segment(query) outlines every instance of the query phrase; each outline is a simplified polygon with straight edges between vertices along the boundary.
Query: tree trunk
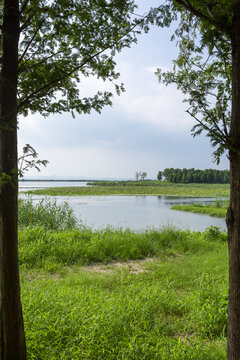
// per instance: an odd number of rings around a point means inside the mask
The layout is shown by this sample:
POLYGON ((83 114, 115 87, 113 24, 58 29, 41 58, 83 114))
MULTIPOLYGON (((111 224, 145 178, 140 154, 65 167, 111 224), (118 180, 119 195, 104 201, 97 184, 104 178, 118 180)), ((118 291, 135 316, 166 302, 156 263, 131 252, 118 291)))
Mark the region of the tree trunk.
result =
POLYGON ((230 151, 230 203, 227 216, 228 236, 229 258, 229 296, 228 319, 228 360, 240 360, 240 0, 234 0, 234 13, 232 27, 232 109, 231 132, 231 138, 233 147, 230 151))
POLYGON ((20 295, 18 260, 17 212, 18 196, 17 161, 17 95, 18 61, 19 21, 19 7, 18 0, 5 0, 2 30, 2 67, 0 81, 1 88, 0 97, 0 172, 2 179, 4 175, 9 176, 1 187, 0 192, 0 360, 26 360, 26 355, 25 338, 24 333, 20 295))

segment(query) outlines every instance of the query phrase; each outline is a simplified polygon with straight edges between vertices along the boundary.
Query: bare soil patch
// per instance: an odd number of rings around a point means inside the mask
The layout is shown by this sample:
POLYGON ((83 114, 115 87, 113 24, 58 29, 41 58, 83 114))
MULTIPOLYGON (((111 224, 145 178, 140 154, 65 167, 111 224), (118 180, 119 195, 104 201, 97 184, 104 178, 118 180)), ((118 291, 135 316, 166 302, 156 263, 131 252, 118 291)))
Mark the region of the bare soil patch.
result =
POLYGON ((118 261, 107 264, 96 264, 82 267, 81 269, 84 271, 111 274, 119 270, 127 270, 132 274, 133 274, 137 275, 148 271, 147 264, 155 262, 155 258, 148 258, 150 259, 138 260, 131 260, 124 262, 118 262, 118 261))

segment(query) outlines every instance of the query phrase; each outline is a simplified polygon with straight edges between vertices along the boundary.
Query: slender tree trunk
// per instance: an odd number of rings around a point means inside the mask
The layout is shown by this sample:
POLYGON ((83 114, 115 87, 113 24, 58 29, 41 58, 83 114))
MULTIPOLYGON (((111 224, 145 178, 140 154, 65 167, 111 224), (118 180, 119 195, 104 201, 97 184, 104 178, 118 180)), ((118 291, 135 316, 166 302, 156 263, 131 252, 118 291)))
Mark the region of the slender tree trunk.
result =
POLYGON ((240 0, 234 0, 234 13, 232 27, 232 109, 231 132, 231 137, 233 144, 233 148, 230 152, 230 171, 231 175, 230 182, 230 203, 227 216, 228 235, 229 255, 229 296, 228 319, 228 360, 240 360, 240 0))
POLYGON ((19 21, 19 7, 18 0, 4 0, 4 12, 2 30, 2 67, 0 81, 1 92, 0 93, 0 173, 2 177, 6 174, 10 176, 10 180, 6 179, 6 183, 0 188, 0 312, 0 360, 25 360, 26 356, 25 339, 24 334, 20 294, 18 259, 17 213, 18 195, 17 164, 17 95, 18 61, 19 21))

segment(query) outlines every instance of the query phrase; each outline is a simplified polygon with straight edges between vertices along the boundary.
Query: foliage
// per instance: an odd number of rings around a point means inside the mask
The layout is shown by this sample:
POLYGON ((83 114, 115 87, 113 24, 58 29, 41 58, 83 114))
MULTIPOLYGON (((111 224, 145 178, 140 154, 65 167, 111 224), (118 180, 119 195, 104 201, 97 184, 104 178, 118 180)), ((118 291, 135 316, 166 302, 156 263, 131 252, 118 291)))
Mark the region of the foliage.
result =
MULTIPOLYGON (((214 152, 214 159, 219 163, 220 157, 225 151, 233 148, 230 138, 231 102, 232 61, 231 56, 231 39, 230 35, 232 16, 232 2, 222 1, 209 2, 207 1, 196 2, 198 1, 169 0, 165 6, 173 12, 179 21, 178 26, 172 39, 177 39, 177 43, 179 50, 178 58, 173 61, 173 69, 169 71, 163 71, 159 68, 156 73, 160 81, 166 84, 176 84, 179 89, 185 94, 185 101, 188 105, 187 113, 197 121, 192 130, 193 135, 195 136, 205 132, 210 139, 211 143, 216 149, 214 152)), ((158 16, 163 19, 166 15, 163 9, 159 8, 158 16)), ((158 17, 156 17, 156 23, 158 23, 158 17)))
POLYGON ((87 97, 81 94, 79 85, 83 77, 96 76, 104 80, 108 80, 113 83, 118 94, 124 90, 122 85, 115 82, 120 75, 115 71, 115 63, 114 58, 115 54, 125 47, 129 47, 132 42, 136 41, 136 36, 139 31, 138 22, 133 20, 131 14, 134 10, 135 6, 131 0, 119 1, 120 0, 102 1, 93 0, 79 1, 65 0, 61 2, 49 2, 45 1, 37 2, 33 0, 26 1, 22 0, 20 4, 20 34, 19 55, 18 112, 26 115, 30 112, 38 112, 45 116, 51 113, 61 113, 67 111, 73 113, 87 113, 94 109, 99 112, 105 104, 111 104, 111 92, 98 92, 87 97))
POLYGON ((205 237, 211 241, 227 241, 227 237, 225 231, 219 229, 218 227, 214 226, 209 226, 205 231, 203 235, 205 237))
POLYGON ((160 182, 162 180, 163 172, 162 171, 158 171, 157 178, 160 182))
POLYGON ((36 169, 39 173, 40 171, 40 166, 47 166, 48 162, 49 161, 45 160, 38 159, 38 154, 34 148, 31 145, 27 144, 23 147, 23 154, 19 157, 18 162, 18 175, 21 179, 23 177, 25 172, 32 168, 36 169))
POLYGON ((190 169, 185 169, 187 168, 182 169, 166 168, 162 173, 164 176, 166 181, 174 183, 223 183, 228 184, 230 181, 230 171, 228 170, 223 170, 209 169, 201 170, 192 168, 190 169))
POLYGON ((136 171, 135 178, 136 176, 136 181, 140 180, 144 181, 147 176, 147 174, 144 170, 144 172, 138 171, 136 171))

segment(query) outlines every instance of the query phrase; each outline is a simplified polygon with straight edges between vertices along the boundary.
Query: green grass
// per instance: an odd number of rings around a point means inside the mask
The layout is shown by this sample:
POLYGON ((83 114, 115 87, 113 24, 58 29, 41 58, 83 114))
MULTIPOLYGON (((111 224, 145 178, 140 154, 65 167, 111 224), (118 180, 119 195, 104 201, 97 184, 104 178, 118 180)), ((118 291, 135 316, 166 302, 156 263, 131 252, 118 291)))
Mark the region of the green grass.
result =
MULTIPOLYGON (((174 229, 150 230, 140 233, 107 228, 97 232, 77 224, 73 227, 64 230, 55 228, 53 218, 58 219, 56 205, 42 202, 42 213, 48 214, 49 205, 54 210, 51 222, 46 221, 39 224, 38 219, 33 217, 30 225, 22 223, 19 229, 19 253, 20 259, 22 299, 27 343, 28 358, 32 360, 128 360, 132 359, 165 360, 221 360, 226 359, 227 275, 227 249, 226 234, 215 227, 208 228, 204 233, 185 231, 174 229)), ((20 207, 20 213, 27 211, 25 207, 20 207)))
POLYGON ((90 196, 95 195, 99 196, 106 195, 163 195, 180 196, 203 197, 222 197, 229 196, 229 184, 175 184, 163 182, 156 182, 159 184, 151 185, 109 185, 103 186, 81 187, 67 187, 47 188, 45 189, 28 191, 27 194, 34 194, 58 196, 90 196))
POLYGON ((159 181, 155 180, 141 180, 135 181, 131 180, 127 181, 104 181, 98 180, 96 181, 91 181, 87 183, 87 185, 96 186, 158 186, 162 184, 159 181))
MULTIPOLYGON (((206 241, 206 233, 202 234, 196 232, 184 231, 168 228, 160 230, 148 230, 142 233, 138 233, 128 230, 116 230, 109 228, 103 230, 95 231, 88 229, 76 229, 72 231, 56 231, 46 230, 44 227, 36 226, 34 227, 27 227, 19 232, 19 262, 27 268, 41 268, 49 270, 57 269, 63 265, 67 266, 75 264, 84 265, 95 263, 107 263, 115 260, 122 261, 143 259, 147 257, 160 256, 160 257, 174 255, 180 253, 184 254, 189 253, 201 252, 212 249, 215 245, 210 241, 206 241)), ((218 237, 225 239, 225 235, 219 231, 218 237)))
POLYGON ((78 221, 74 215, 72 209, 69 204, 65 202, 60 205, 57 205, 56 201, 49 200, 47 199, 43 199, 35 203, 30 199, 25 200, 20 199, 18 203, 18 224, 20 228, 35 225, 42 226, 46 229, 57 230, 70 230, 76 227, 78 223, 78 221))
POLYGON ((196 204, 186 205, 176 205, 172 206, 172 209, 175 210, 187 211, 190 212, 202 214, 207 214, 211 216, 221 217, 225 217, 227 212, 228 204, 227 200, 222 202, 220 201, 218 199, 214 205, 205 205, 197 203, 196 204))

